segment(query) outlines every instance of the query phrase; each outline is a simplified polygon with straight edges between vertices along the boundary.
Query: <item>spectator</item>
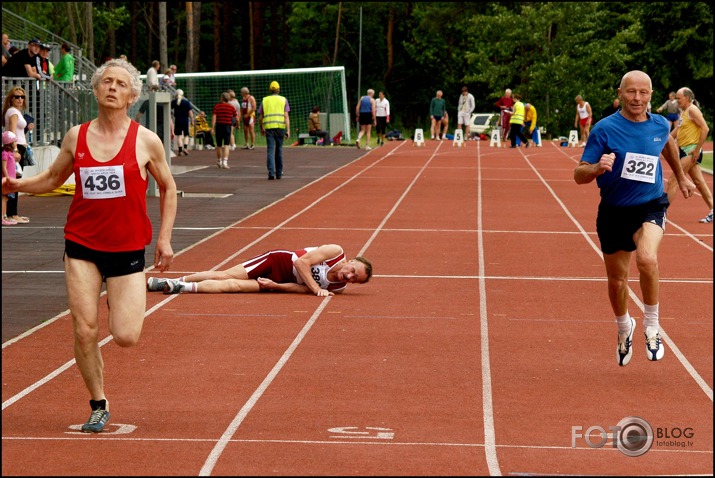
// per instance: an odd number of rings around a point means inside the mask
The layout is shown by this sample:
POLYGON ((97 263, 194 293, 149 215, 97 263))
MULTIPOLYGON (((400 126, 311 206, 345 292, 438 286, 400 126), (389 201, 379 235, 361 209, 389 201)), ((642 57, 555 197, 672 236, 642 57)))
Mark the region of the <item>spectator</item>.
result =
POLYGON ((445 109, 444 115, 441 120, 440 123, 438 130, 438 135, 441 139, 445 139, 447 134, 448 134, 449 122, 449 116, 447 111, 445 109))
POLYGON ((49 55, 51 48, 51 46, 47 44, 40 44, 40 53, 36 56, 37 70, 40 75, 42 80, 47 80, 52 79, 53 67, 49 60, 49 55))
POLYGON ((665 115, 670 123, 671 131, 675 128, 678 122, 680 116, 680 112, 676 98, 676 92, 671 91, 669 94, 669 99, 664 102, 660 107, 656 109, 656 112, 660 113, 665 109, 665 115))
POLYGON ((264 97, 258 111, 261 133, 266 136, 267 148, 267 158, 268 180, 281 179, 283 172, 283 140, 290 137, 290 122, 289 117, 290 107, 287 99, 279 94, 280 87, 277 81, 273 81, 269 86, 271 95, 264 97))
POLYGON ((356 106, 356 120, 359 126, 359 132, 356 141, 357 148, 360 148, 360 141, 364 134, 366 137, 366 150, 371 150, 370 141, 371 129, 373 124, 376 124, 376 106, 374 98, 374 89, 367 89, 367 95, 361 97, 356 106))
POLYGON ((512 90, 507 88, 504 95, 495 104, 496 107, 500 108, 500 123, 502 130, 502 141, 505 142, 508 136, 510 125, 510 121, 512 112, 512 108, 515 102, 512 96, 512 90))
POLYGON ((154 60, 151 65, 146 74, 146 84, 150 92, 151 91, 160 91, 160 86, 158 76, 158 72, 161 68, 161 64, 158 60, 154 60))
POLYGON ((2 37, 2 67, 4 67, 12 55, 10 52, 11 46, 9 38, 7 34, 3 32, 2 37))
POLYGON ((215 135, 216 143, 217 167, 225 169, 229 169, 228 162, 230 150, 230 137, 232 134, 233 124, 237 115, 237 111, 235 107, 230 104, 231 96, 228 91, 222 93, 220 101, 214 107, 212 115, 212 121, 211 134, 215 135))
POLYGON ((172 64, 165 72, 163 76, 162 81, 164 87, 169 87, 176 88, 176 82, 175 75, 177 70, 177 66, 172 64))
POLYGON ((525 116, 525 107, 521 100, 521 96, 518 94, 514 94, 513 97, 515 102, 513 106, 513 112, 510 116, 510 131, 509 135, 511 140, 511 148, 516 148, 517 146, 516 142, 517 138, 528 147, 530 147, 528 141, 523 132, 525 116))
POLYGON ((442 98, 443 94, 442 90, 438 90, 435 97, 431 100, 430 105, 431 136, 434 141, 436 134, 436 139, 445 139, 440 137, 441 135, 442 119, 446 112, 446 101, 442 98))
POLYGON ((308 133, 310 136, 314 136, 322 140, 322 145, 326 146, 330 145, 330 137, 329 132, 321 129, 320 116, 319 117, 320 107, 315 105, 308 117, 308 133))
MULTIPOLYGON (((2 135, 3 148, 2 153, 2 177, 16 177, 16 165, 19 155, 16 144, 16 135, 10 131, 5 131, 2 135)), ((7 226, 16 225, 18 222, 7 217, 7 204, 10 197, 13 197, 18 193, 2 194, 2 225, 7 226)))
POLYGON ((580 128, 580 135, 581 141, 578 147, 585 147, 590 133, 590 128, 593 116, 590 104, 583 99, 581 95, 577 95, 575 99, 576 103, 576 114, 574 123, 574 127, 580 128))
MULTIPOLYGON (((25 134, 25 129, 28 125, 22 112, 26 109, 26 94, 23 88, 16 86, 9 89, 3 104, 3 126, 5 130, 14 133, 16 137, 16 148, 20 156, 19 160, 21 163, 25 156, 28 145, 25 134)), ((30 223, 29 217, 18 215, 18 205, 19 195, 15 193, 14 197, 8 197, 6 214, 8 218, 20 223, 30 223)))
POLYGON ((525 109, 524 134, 527 138, 531 138, 533 144, 538 145, 539 143, 539 137, 537 127, 537 110, 533 105, 529 103, 525 103, 524 107, 525 109))
POLYGON ((156 243, 153 265, 161 271, 168 270, 173 260, 171 238, 176 212, 177 196, 176 187, 160 141, 154 133, 142 127, 127 116, 129 108, 139 97, 142 87, 139 71, 130 64, 121 60, 110 60, 99 67, 92 76, 91 83, 98 105, 98 117, 71 128, 63 138, 60 149, 51 165, 38 175, 18 180, 4 179, 2 185, 3 193, 21 191, 39 194, 51 191, 61 185, 74 173, 76 188, 64 226, 65 241, 64 259, 67 293, 72 320, 73 342, 76 363, 90 398, 91 415, 80 431, 87 433, 101 433, 110 417, 110 407, 105 394, 104 365, 99 342, 100 326, 100 300, 106 282, 109 333, 117 347, 129 347, 137 345, 146 313, 145 268, 145 249, 152 241, 152 224, 147 211, 147 180, 152 175, 159 189, 161 222, 156 243))
POLYGON ((385 93, 381 90, 378 94, 378 98, 375 102, 376 110, 376 123, 377 145, 383 145, 384 143, 386 130, 387 126, 390 122, 390 102, 385 97, 385 93))
POLYGON ((620 107, 620 102, 619 98, 615 98, 612 103, 612 104, 608 106, 602 111, 601 115, 601 119, 602 119, 618 111, 620 107))
POLYGON ((27 48, 19 51, 12 55, 3 69, 3 76, 10 77, 25 77, 34 78, 40 80, 41 78, 40 74, 37 70, 37 62, 36 58, 40 50, 40 43, 39 39, 31 39, 28 43, 27 48))
POLYGON ((211 128, 208 124, 206 117, 206 113, 201 110, 195 119, 195 139, 201 139, 205 148, 209 150, 215 149, 214 141, 211 132, 211 128))
POLYGON ((236 96, 235 92, 231 89, 227 90, 231 98, 229 104, 233 106, 236 110, 237 116, 232 119, 232 123, 230 139, 230 149, 231 151, 235 150, 235 130, 238 125, 238 114, 240 114, 241 108, 236 96))
POLYGON ((183 90, 177 89, 175 98, 171 103, 171 108, 174 113, 174 131, 176 138, 178 149, 178 157, 183 153, 186 157, 190 154, 188 152, 189 142, 189 124, 193 123, 194 114, 193 111, 194 106, 189 100, 185 98, 183 90))
POLYGON ((468 87, 463 85, 461 94, 458 101, 458 129, 462 130, 464 124, 465 128, 465 132, 464 139, 470 139, 470 131, 471 115, 475 108, 475 100, 473 95, 468 92, 468 87))
POLYGON ((71 49, 67 43, 63 43, 60 48, 61 58, 55 68, 54 75, 54 79, 57 81, 69 82, 73 81, 75 59, 71 53, 71 49))
POLYGON ((255 112, 257 107, 255 98, 249 93, 249 90, 246 86, 241 88, 242 100, 240 106, 240 119, 244 135, 245 143, 243 149, 254 149, 255 143, 255 112))

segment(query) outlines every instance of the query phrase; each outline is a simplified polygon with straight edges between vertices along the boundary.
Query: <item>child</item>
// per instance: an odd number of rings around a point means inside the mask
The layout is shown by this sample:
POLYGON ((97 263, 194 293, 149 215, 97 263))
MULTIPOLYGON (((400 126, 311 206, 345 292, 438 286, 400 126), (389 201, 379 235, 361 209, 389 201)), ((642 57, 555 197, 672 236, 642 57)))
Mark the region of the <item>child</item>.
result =
MULTIPOLYGON (((14 179, 16 176, 16 155, 17 151, 16 140, 16 135, 10 131, 5 131, 2 135, 3 148, 2 153, 2 165, 3 177, 9 177, 14 179)), ((2 195, 2 225, 4 226, 17 225, 16 221, 8 218, 6 214, 7 208, 7 204, 9 197, 14 197, 14 193, 10 195, 2 195)))

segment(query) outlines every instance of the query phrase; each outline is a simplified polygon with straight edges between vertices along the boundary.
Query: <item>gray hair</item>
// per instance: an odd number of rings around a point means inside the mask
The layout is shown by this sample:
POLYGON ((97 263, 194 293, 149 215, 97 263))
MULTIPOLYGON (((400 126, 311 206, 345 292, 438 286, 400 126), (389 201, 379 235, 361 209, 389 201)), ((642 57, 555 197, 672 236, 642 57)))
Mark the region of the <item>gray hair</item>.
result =
POLYGON ((695 100, 695 96, 691 89, 687 88, 688 87, 684 87, 679 90, 682 95, 683 96, 689 99, 690 102, 693 102, 695 100))
POLYGON ((246 87, 242 87, 241 89, 241 93, 245 93, 247 94, 249 93, 249 89, 246 87))
POLYGON ((108 68, 115 67, 122 68, 127 71, 130 77, 132 93, 135 95, 135 99, 140 96, 142 88, 142 82, 139 70, 126 60, 120 58, 109 60, 101 65, 94 73, 91 79, 91 83, 93 90, 97 90, 100 81, 103 75, 108 68))

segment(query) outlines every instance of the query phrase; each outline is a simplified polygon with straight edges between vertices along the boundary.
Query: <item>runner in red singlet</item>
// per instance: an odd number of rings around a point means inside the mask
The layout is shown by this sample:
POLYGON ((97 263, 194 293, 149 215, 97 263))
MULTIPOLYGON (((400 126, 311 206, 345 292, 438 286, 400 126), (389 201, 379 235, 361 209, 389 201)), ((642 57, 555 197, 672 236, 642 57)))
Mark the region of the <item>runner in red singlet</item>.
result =
POLYGON ((372 264, 361 256, 347 261, 342 247, 334 243, 317 247, 309 247, 293 251, 289 250, 271 250, 224 271, 208 271, 196 273, 178 279, 148 278, 147 289, 151 291, 158 291, 162 290, 166 293, 178 293, 182 292, 207 293, 278 291, 289 292, 311 293, 321 297, 343 292, 348 283, 366 283, 372 275, 372 264))
POLYGON ((137 101, 142 87, 139 71, 124 59, 114 59, 106 62, 93 73, 91 82, 98 104, 98 118, 71 128, 62 140, 60 151, 52 165, 34 177, 10 180, 3 178, 2 186, 3 194, 19 191, 38 194, 49 192, 59 187, 74 173, 76 187, 65 228, 65 269, 68 300, 73 322, 75 360, 90 395, 91 416, 81 428, 83 432, 101 432, 110 418, 109 405, 104 392, 104 365, 99 346, 99 307, 102 285, 106 281, 109 332, 118 346, 127 347, 136 345, 141 332, 146 306, 145 275, 145 248, 152 240, 152 230, 146 208, 147 174, 154 176, 160 192, 161 223, 153 263, 161 271, 168 270, 173 260, 173 251, 170 242, 176 211, 176 186, 166 159, 162 142, 156 134, 132 121, 127 114, 130 105, 137 101))

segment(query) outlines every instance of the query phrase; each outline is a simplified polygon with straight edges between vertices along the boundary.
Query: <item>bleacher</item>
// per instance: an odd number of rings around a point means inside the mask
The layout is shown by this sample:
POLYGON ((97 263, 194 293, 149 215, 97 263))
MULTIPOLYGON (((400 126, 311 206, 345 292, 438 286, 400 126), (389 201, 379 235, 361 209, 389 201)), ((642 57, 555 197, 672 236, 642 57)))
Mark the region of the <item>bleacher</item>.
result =
POLYGON ((60 45, 67 42, 75 59, 75 69, 74 80, 70 82, 58 82, 54 80, 46 80, 42 81, 25 77, 2 77, 2 99, 13 86, 21 86, 25 91, 27 96, 25 113, 35 118, 36 129, 27 140, 34 150, 47 146, 59 146, 61 140, 70 128, 93 117, 97 110, 90 84, 91 77, 97 67, 84 56, 82 48, 62 38, 15 14, 3 7, 2 12, 2 29, 9 37, 12 44, 21 50, 27 47, 28 41, 32 38, 39 38, 42 42, 51 45, 50 60, 53 64, 58 64, 60 57, 60 45))

